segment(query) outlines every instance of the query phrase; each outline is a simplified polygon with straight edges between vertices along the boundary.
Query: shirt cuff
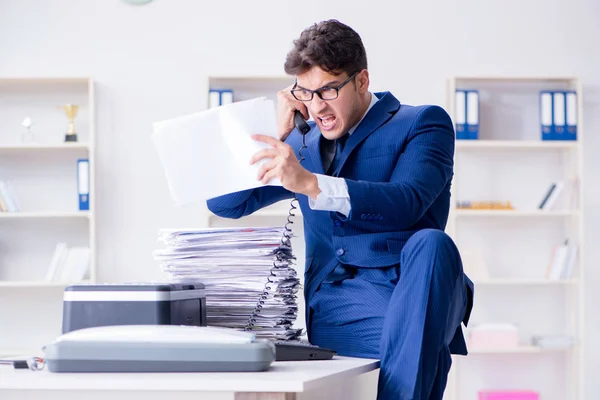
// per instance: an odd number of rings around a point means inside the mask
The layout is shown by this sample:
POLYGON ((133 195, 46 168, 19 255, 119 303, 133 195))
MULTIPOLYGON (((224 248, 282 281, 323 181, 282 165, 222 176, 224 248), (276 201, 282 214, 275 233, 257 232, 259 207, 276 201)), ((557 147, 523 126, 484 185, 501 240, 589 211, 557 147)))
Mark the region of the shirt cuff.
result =
POLYGON ((323 210, 327 211, 338 212, 342 214, 346 217, 350 214, 351 209, 350 200, 348 189, 345 179, 326 175, 316 174, 318 182, 318 186, 321 191, 315 201, 309 196, 309 207, 314 210, 323 210))

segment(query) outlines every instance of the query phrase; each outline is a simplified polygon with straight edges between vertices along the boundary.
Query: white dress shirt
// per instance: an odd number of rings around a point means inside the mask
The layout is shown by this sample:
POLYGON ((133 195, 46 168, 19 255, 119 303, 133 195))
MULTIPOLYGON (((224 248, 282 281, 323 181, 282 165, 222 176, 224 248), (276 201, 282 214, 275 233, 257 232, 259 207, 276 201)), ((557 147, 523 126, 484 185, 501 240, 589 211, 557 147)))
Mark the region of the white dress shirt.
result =
MULTIPOLYGON (((350 214, 351 206, 347 185, 343 178, 319 174, 315 174, 317 178, 319 188, 321 191, 315 201, 310 197, 308 198, 310 208, 314 210, 321 210, 338 212, 342 214, 346 217, 350 214)), ((371 101, 367 110, 359 122, 348 131, 348 135, 351 135, 373 106, 379 99, 371 92, 371 101)))

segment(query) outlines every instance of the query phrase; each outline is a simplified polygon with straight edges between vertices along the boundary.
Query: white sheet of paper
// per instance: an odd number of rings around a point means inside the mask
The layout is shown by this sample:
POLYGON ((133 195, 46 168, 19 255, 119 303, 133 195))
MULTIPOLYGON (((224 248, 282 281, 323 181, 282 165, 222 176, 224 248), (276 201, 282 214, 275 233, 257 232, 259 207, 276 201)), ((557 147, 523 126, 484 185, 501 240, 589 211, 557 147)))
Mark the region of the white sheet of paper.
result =
MULTIPOLYGON (((172 198, 178 206, 206 200, 210 198, 229 193, 264 186, 257 178, 259 167, 268 159, 250 166, 249 161, 254 153, 269 146, 250 137, 256 133, 276 137, 276 120, 274 102, 263 97, 250 100, 238 102, 192 114, 154 123, 154 132, 151 137, 165 173, 172 198)), ((273 179, 267 185, 282 186, 278 179, 273 179)))

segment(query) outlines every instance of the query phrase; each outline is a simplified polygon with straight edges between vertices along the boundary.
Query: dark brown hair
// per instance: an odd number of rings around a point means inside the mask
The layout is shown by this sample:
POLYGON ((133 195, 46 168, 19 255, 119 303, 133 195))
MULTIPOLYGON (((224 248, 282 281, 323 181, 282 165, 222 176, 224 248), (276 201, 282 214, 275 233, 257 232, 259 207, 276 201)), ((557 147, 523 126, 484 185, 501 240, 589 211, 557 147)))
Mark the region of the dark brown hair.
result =
POLYGON ((337 76, 345 71, 349 75, 367 68, 367 60, 365 48, 358 33, 348 26, 336 20, 332 19, 314 24, 303 31, 298 39, 294 41, 294 48, 288 53, 284 67, 285 72, 290 75, 302 74, 314 66, 318 66, 327 72, 337 76))

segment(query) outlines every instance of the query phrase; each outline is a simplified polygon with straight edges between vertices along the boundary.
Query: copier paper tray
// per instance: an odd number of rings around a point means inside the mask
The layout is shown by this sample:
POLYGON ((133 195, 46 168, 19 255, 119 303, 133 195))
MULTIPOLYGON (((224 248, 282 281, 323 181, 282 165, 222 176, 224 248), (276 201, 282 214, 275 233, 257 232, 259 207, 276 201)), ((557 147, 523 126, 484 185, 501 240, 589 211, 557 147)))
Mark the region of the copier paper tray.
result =
POLYGON ((154 325, 130 325, 128 326, 111 326, 87 328, 70 332, 61 336, 51 344, 44 348, 45 358, 48 370, 52 372, 243 372, 268 370, 275 357, 275 347, 272 342, 264 339, 256 339, 254 334, 225 328, 188 326, 154 325))

